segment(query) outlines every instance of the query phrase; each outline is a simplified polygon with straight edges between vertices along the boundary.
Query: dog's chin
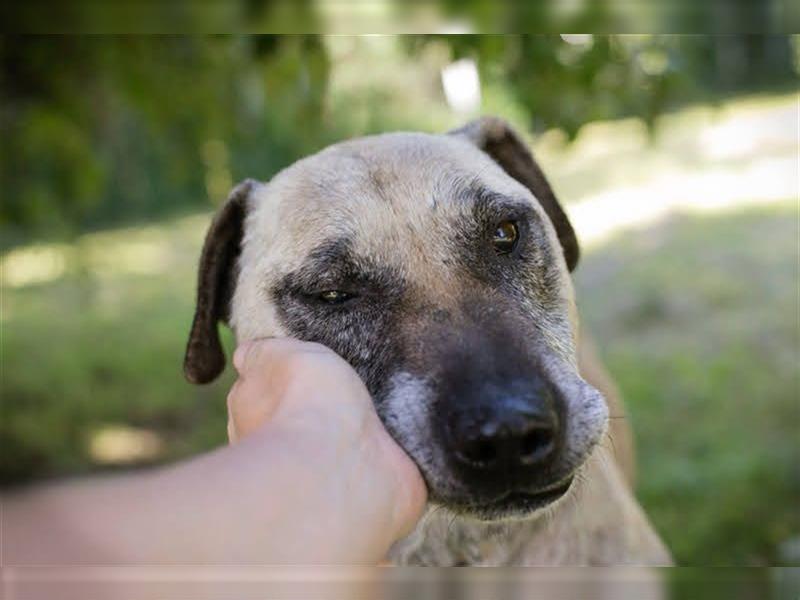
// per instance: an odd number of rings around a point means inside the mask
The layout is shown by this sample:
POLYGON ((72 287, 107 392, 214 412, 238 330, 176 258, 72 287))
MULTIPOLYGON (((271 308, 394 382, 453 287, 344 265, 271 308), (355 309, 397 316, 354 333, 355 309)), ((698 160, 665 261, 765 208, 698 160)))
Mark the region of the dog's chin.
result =
POLYGON ((458 502, 454 507, 459 513, 481 521, 495 521, 511 519, 531 519, 548 507, 552 507, 567 495, 573 483, 573 476, 558 483, 541 490, 514 490, 487 501, 458 502))

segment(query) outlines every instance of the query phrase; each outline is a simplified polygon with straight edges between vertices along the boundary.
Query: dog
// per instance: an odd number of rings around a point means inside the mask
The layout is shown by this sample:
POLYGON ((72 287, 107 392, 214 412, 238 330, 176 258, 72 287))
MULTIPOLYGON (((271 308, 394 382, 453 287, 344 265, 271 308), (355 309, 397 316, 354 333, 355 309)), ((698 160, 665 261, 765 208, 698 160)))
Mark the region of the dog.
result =
POLYGON ((226 365, 217 323, 229 323, 239 341, 271 336, 288 336, 324 344, 345 358, 364 380, 386 429, 419 467, 429 491, 429 509, 414 532, 391 549, 389 560, 399 565, 669 565, 672 558, 635 499, 630 488, 629 434, 622 419, 615 419, 608 437, 609 407, 600 391, 580 376, 588 372, 615 397, 601 368, 578 365, 597 362, 580 346, 571 274, 580 256, 575 233, 544 174, 517 132, 501 118, 485 117, 445 134, 395 132, 344 141, 296 162, 265 183, 249 179, 236 186, 210 225, 200 259, 196 310, 185 355, 184 372, 190 382, 203 384, 216 378, 226 365), (622 458, 614 456, 615 439, 623 446, 622 458))

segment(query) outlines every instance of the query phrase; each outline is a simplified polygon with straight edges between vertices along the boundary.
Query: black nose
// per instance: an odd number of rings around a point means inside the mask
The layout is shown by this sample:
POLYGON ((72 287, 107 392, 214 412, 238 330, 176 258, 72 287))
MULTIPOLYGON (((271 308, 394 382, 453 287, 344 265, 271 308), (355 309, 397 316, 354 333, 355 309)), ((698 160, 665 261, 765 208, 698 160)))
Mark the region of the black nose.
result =
POLYGON ((545 465, 553 456, 556 450, 559 427, 558 417, 552 406, 552 400, 546 392, 539 392, 534 397, 514 396, 494 402, 491 407, 480 414, 469 414, 473 411, 464 411, 452 416, 450 427, 450 442, 455 459, 464 466, 485 471, 495 471, 499 474, 515 472, 545 465))

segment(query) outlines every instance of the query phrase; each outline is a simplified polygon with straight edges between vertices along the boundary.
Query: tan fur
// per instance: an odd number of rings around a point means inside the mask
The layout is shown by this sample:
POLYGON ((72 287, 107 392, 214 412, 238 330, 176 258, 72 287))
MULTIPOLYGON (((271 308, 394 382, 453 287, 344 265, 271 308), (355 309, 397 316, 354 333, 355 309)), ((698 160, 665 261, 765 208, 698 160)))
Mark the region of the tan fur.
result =
MULTIPOLYGON (((443 299, 460 291, 447 264, 449 258, 435 233, 448 231, 455 215, 466 209, 448 201, 459 181, 469 181, 476 172, 497 191, 524 196, 530 194, 522 185, 510 178, 487 156, 472 145, 454 137, 413 133, 388 136, 373 136, 337 144, 292 165, 255 192, 242 246, 241 269, 233 302, 231 324, 239 337, 245 339, 282 333, 274 315, 264 313, 263 295, 258 289, 276 268, 286 271, 299 266, 310 250, 324 239, 350 233, 358 244, 354 250, 387 265, 395 265, 411 278, 419 292, 434 292, 443 299)), ((552 243, 558 245, 555 232, 551 230, 552 243)))
POLYGON ((467 564, 481 566, 566 566, 672 565, 671 556, 632 494, 608 448, 603 444, 591 456, 570 493, 537 519, 508 521, 500 524, 487 524, 455 516, 446 510, 431 507, 413 534, 393 547, 390 557, 396 564, 417 563, 451 566, 467 564))
MULTIPOLYGON (((451 266, 452 262, 439 238, 467 208, 452 200, 458 189, 477 175, 493 189, 511 196, 528 198, 542 218, 550 245, 560 247, 557 231, 531 190, 512 177, 474 144, 475 127, 460 135, 393 134, 359 139, 336 145, 292 165, 265 184, 257 185, 250 194, 230 320, 238 340, 286 335, 266 290, 282 274, 299 267, 312 249, 325 239, 346 235, 355 242, 355 252, 402 271, 415 295, 436 298, 440 306, 455 305, 465 286, 451 266)), ((411 536, 393 548, 391 557, 395 562, 432 564, 561 565, 669 564, 670 556, 637 503, 625 478, 632 480, 633 467, 631 438, 626 419, 611 419, 611 441, 607 436, 595 447, 568 495, 533 519, 485 524, 433 507, 411 536)), ((558 256, 560 282, 558 291, 573 328, 543 326, 544 343, 576 372, 579 358, 582 375, 607 395, 613 416, 621 416, 623 409, 611 382, 587 345, 576 348, 577 317, 570 276, 563 256, 558 256)), ((494 120, 485 135, 497 139, 499 125, 494 120)))
MULTIPOLYGON (((635 467, 633 438, 628 419, 612 419, 607 434, 588 459, 570 493, 548 509, 545 514, 534 520, 513 520, 500 524, 486 524, 455 515, 443 508, 432 505, 413 534, 393 547, 389 559, 396 564, 416 564, 496 566, 571 566, 672 565, 671 556, 632 493, 635 467)), ((585 335, 579 342, 579 362, 582 375, 605 394, 612 415, 626 415, 624 405, 615 385, 598 358, 592 341, 585 335)))
POLYGON ((602 393, 608 405, 610 418, 609 427, 609 446, 614 459, 619 466, 629 486, 634 487, 636 466, 633 435, 627 411, 618 389, 610 375, 605 368, 597 353, 594 343, 588 335, 584 334, 581 338, 578 347, 578 354, 579 370, 583 378, 602 393))
MULTIPOLYGON (((489 525, 457 516, 439 507, 431 507, 412 535, 395 545, 390 554, 391 562, 401 564, 421 562, 446 566, 466 564, 484 566, 569 566, 673 565, 671 556, 632 493, 635 470, 633 438, 628 419, 612 419, 607 434, 588 460, 569 494, 538 519, 513 521, 489 525)), ((582 375, 605 394, 612 415, 625 415, 624 404, 611 378, 598 358, 592 341, 586 336, 579 342, 579 361, 582 375)))

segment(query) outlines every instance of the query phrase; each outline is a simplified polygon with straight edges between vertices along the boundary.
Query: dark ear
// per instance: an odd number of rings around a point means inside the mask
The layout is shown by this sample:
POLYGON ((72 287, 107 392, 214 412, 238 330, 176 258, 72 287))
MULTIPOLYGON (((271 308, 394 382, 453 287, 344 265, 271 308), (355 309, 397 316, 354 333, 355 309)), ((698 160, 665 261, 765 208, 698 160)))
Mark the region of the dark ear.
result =
POLYGON ((579 246, 573 229, 547 180, 528 148, 507 122, 495 117, 483 117, 449 133, 464 136, 485 152, 512 177, 527 187, 539 201, 554 225, 563 250, 569 271, 573 271, 579 259, 579 246))
POLYGON ((255 180, 247 179, 236 186, 231 192, 227 200, 215 217, 206 235, 199 265, 196 308, 184 360, 184 375, 191 383, 202 384, 210 382, 224 370, 225 358, 218 331, 218 321, 227 322, 236 276, 236 261, 239 255, 244 221, 247 211, 247 201, 253 189, 259 185, 255 180))

